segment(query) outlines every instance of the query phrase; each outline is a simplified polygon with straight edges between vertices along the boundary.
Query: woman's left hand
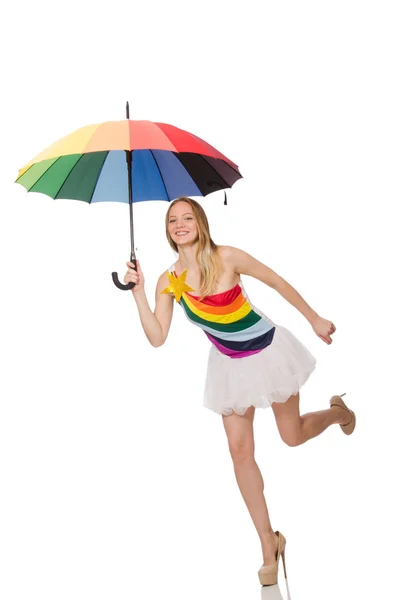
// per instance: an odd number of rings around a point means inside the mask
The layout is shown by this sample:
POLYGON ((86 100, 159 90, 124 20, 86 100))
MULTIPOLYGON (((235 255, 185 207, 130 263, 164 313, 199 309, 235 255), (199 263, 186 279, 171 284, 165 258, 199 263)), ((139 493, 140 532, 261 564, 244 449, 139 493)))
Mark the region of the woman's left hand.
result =
POLYGON ((311 324, 313 329, 317 335, 321 339, 329 345, 332 343, 331 335, 336 331, 336 327, 332 322, 321 317, 317 316, 311 324))

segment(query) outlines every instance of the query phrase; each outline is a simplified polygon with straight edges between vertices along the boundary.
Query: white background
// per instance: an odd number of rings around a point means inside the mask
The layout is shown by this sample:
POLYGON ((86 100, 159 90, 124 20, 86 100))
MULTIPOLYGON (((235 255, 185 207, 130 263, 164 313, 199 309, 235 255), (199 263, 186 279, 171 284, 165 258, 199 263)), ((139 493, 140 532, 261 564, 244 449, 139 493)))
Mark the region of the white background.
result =
MULTIPOLYGON (((289 448, 280 439, 271 409, 255 411, 256 458, 262 473, 273 527, 287 536, 287 566, 292 600, 392 598, 395 555, 394 435, 396 414, 395 287, 396 117, 396 19, 394 2, 343 1, 325 2, 117 2, 107 4, 26 2, 7 9, 2 39, 0 258, 1 262, 0 549, 0 596, 3 600, 174 599, 259 599, 262 591, 256 573, 262 563, 260 543, 236 483, 221 417, 201 406, 209 342, 202 332, 186 323, 178 306, 165 347, 152 348, 143 333, 133 297, 113 286, 110 274, 115 269, 122 280, 130 251, 128 205, 106 203, 91 205, 29 193, 14 183, 19 168, 54 141, 87 124, 124 119, 126 99, 130 101, 131 118, 167 122, 201 136, 238 164, 244 177, 229 191, 227 207, 221 191, 200 200, 208 215, 214 241, 243 248, 287 279, 319 314, 337 326, 331 347, 320 340, 300 313, 269 287, 247 276, 244 281, 250 299, 274 321, 289 328, 317 357, 317 368, 301 392, 302 412, 327 408, 330 396, 347 392, 345 400, 357 413, 357 429, 349 438, 335 425, 301 447, 289 448)), ((137 255, 140 260, 152 309, 157 278, 175 259, 163 233, 167 202, 146 202, 134 206, 137 255)), ((282 568, 279 587, 284 597, 282 568)))

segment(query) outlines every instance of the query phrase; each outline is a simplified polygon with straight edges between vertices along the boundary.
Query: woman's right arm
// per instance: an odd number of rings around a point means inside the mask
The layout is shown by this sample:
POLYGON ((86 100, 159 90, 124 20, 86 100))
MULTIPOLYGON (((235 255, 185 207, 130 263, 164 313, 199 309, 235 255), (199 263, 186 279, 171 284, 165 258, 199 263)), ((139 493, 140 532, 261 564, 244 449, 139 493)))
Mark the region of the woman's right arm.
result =
MULTIPOLYGON (((136 287, 131 290, 137 305, 142 326, 146 336, 152 346, 158 347, 164 344, 167 338, 172 318, 174 302, 174 297, 169 294, 161 294, 161 292, 169 283, 166 270, 159 278, 156 289, 156 305, 153 313, 150 308, 142 281, 145 282, 138 263, 138 275, 140 275, 140 282, 136 287)), ((126 279, 133 280, 133 276, 126 279)))

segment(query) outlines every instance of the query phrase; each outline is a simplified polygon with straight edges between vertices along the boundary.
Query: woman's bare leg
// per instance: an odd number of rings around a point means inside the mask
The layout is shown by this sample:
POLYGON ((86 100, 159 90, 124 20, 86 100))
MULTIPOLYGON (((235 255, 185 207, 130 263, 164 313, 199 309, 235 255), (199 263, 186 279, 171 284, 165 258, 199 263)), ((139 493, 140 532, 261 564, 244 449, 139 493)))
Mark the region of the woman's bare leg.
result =
POLYGON ((255 411, 255 407, 250 407, 243 416, 234 413, 228 416, 223 416, 223 421, 228 440, 229 448, 232 458, 236 477, 239 488, 259 536, 261 542, 264 564, 270 564, 274 563, 277 549, 278 539, 273 530, 271 525, 267 506, 264 496, 264 482, 258 466, 254 458, 254 441, 253 422, 255 411))
POLYGON ((300 394, 292 395, 286 402, 275 402, 271 405, 275 416, 278 429, 281 437, 286 444, 290 446, 296 446, 304 443, 310 439, 317 436, 333 424, 344 424, 348 423, 351 417, 347 411, 342 408, 335 406, 328 409, 307 413, 301 416, 299 410, 299 406, 300 394))

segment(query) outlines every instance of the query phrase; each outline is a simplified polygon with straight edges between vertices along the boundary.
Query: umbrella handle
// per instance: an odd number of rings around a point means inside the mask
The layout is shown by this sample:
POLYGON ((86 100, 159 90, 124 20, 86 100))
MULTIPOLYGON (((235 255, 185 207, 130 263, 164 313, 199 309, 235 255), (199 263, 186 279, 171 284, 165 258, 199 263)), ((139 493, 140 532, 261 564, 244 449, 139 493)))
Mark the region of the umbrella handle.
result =
MULTIPOLYGON (((112 272, 112 277, 113 281, 116 286, 117 287, 122 290, 128 290, 132 289, 135 285, 135 283, 131 282, 127 284, 123 284, 119 281, 117 272, 112 272)), ((137 263, 136 259, 131 257, 130 263, 131 262, 133 263, 135 270, 136 268, 136 263, 137 263)))
POLYGON ((117 272, 112 272, 112 278, 114 283, 119 289, 124 290, 128 290, 132 289, 135 285, 135 283, 131 282, 130 282, 127 284, 123 284, 119 281, 117 272))

